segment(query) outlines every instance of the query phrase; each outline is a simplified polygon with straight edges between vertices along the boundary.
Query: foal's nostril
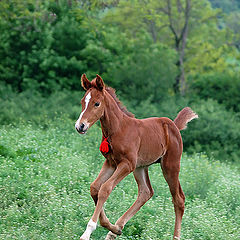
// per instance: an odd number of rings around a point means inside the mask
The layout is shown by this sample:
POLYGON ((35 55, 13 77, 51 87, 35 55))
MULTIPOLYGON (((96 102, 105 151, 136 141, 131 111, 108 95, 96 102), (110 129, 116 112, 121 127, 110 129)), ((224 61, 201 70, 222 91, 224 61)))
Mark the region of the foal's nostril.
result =
POLYGON ((81 123, 80 126, 80 130, 83 130, 85 126, 84 123, 81 123))

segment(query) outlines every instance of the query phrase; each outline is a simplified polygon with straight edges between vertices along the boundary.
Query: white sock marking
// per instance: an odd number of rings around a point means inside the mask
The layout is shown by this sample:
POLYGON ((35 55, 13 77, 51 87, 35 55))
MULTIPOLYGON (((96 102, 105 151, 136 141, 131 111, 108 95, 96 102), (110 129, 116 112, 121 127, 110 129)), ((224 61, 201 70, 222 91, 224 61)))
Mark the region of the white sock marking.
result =
POLYGON ((87 227, 85 231, 81 237, 80 239, 83 240, 89 240, 90 238, 91 233, 96 229, 97 225, 97 223, 93 222, 91 218, 87 225, 87 227))
POLYGON ((81 119, 83 115, 87 109, 89 103, 91 98, 91 93, 89 92, 85 98, 85 108, 81 113, 75 125, 76 128, 79 127, 81 119))

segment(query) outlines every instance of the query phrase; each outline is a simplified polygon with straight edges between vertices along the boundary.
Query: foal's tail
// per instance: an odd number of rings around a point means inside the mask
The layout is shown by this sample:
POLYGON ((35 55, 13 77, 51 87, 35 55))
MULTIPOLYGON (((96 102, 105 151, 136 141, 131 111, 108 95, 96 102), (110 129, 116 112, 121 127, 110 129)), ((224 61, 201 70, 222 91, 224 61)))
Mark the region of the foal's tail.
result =
POLYGON ((182 130, 186 128, 187 127, 187 123, 191 121, 193 119, 198 118, 198 116, 195 112, 194 113, 190 107, 186 107, 182 109, 178 114, 174 121, 175 125, 177 126, 179 130, 182 130))

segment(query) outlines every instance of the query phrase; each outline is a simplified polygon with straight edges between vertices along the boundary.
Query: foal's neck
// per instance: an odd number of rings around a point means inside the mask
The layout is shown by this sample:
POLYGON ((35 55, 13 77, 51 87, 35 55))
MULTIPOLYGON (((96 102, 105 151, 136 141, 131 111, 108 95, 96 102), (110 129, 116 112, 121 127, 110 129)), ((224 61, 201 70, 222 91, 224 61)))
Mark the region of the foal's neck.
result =
POLYGON ((100 119, 103 135, 105 137, 109 137, 111 136, 121 128, 122 122, 125 114, 122 112, 113 98, 106 90, 105 92, 105 96, 104 101, 105 99, 105 105, 104 114, 100 119))

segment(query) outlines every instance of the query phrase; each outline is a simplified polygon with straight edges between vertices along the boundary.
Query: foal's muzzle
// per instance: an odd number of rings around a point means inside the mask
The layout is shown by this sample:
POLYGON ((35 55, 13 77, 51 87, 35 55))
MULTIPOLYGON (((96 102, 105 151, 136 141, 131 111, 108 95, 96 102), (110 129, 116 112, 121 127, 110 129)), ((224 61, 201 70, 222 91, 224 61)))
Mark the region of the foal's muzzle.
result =
POLYGON ((85 134, 86 133, 88 129, 88 125, 84 123, 80 123, 79 125, 75 124, 75 127, 77 131, 81 134, 85 134))

